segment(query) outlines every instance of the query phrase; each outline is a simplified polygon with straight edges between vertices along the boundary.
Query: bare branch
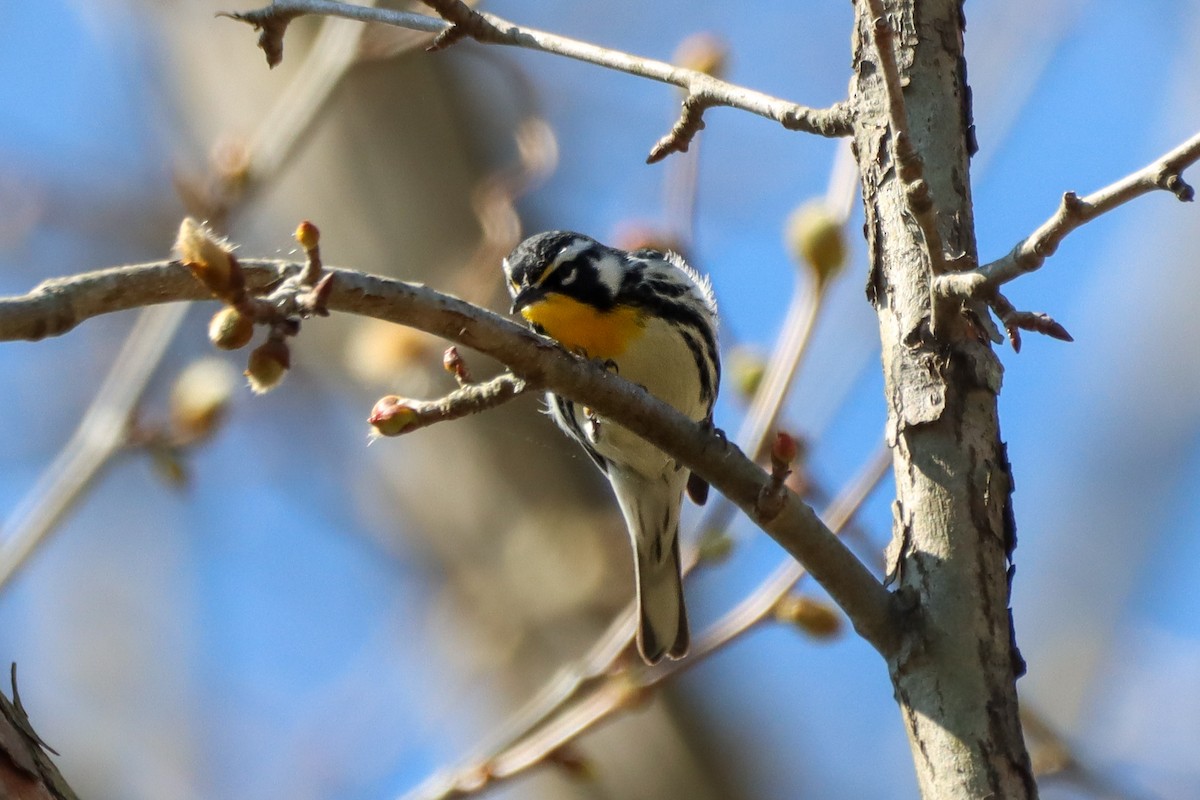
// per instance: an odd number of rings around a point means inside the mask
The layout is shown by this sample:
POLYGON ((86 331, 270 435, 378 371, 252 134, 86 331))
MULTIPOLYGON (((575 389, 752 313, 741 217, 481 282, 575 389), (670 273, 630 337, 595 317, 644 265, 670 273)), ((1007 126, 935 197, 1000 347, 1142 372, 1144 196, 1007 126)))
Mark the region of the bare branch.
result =
POLYGON ((302 15, 301 12, 289 12, 281 11, 276 13, 249 12, 244 14, 218 12, 217 17, 226 17, 246 22, 261 32, 257 45, 264 51, 269 69, 281 63, 283 56, 283 37, 290 22, 297 17, 302 15))
MULTIPOLYGON (((1170 191, 1179 201, 1188 202, 1194 200, 1194 189, 1182 178, 1182 171, 1200 159, 1200 132, 1181 145, 1137 171, 1083 198, 1072 192, 1065 193, 1058 209, 1048 220, 1028 237, 1020 242, 1004 257, 980 267, 975 273, 982 276, 990 286, 996 287, 1041 267, 1049 256, 1053 255, 1064 238, 1079 227, 1136 198, 1156 190, 1170 191)), ((955 284, 945 284, 945 291, 954 292, 955 284)))
POLYGON ((479 12, 471 8, 461 0, 422 0, 425 4, 436 11, 446 22, 450 23, 449 27, 439 33, 427 50, 434 51, 444 49, 465 38, 473 38, 480 42, 495 41, 502 37, 500 31, 479 12))
POLYGON ((703 114, 711 103, 698 94, 689 93, 683 102, 680 117, 671 130, 653 146, 646 160, 648 164, 661 161, 673 152, 686 152, 697 133, 704 127, 703 114))
MULTIPOLYGON (((498 359, 533 387, 546 387, 616 421, 676 458, 728 497, 808 569, 849 616, 859 633, 881 653, 890 653, 898 637, 890 594, 792 491, 783 496, 779 513, 767 521, 757 510, 758 497, 771 478, 720 435, 686 417, 642 389, 592 363, 569 354, 553 342, 495 314, 428 288, 350 270, 326 268, 334 277, 327 307, 422 329, 498 359)), ((35 339, 64 332, 91 316, 148 304, 205 298, 207 291, 182 264, 168 261, 108 269, 45 283, 26 296, 0 299, 0 340, 35 339)), ((247 288, 260 290, 296 275, 304 266, 293 262, 241 260, 247 288)))
POLYGON ((974 299, 986 302, 996 313, 1005 327, 1015 350, 1020 351, 1020 329, 1031 330, 1065 341, 1074 341, 1065 329, 1045 313, 1018 311, 999 291, 1000 286, 1022 275, 1039 269, 1071 232, 1102 215, 1138 197, 1156 190, 1170 191, 1182 202, 1194 200, 1194 189, 1182 178, 1182 171, 1200 159, 1200 132, 1174 149, 1143 168, 1083 198, 1072 192, 1065 192, 1056 212, 1032 234, 1021 241, 1004 257, 973 270, 935 276, 934 291, 942 298, 974 299))
POLYGON ((406 434, 439 422, 449 421, 485 411, 503 404, 525 392, 528 387, 524 381, 509 373, 505 373, 483 383, 473 383, 465 385, 445 396, 434 400, 417 400, 390 395, 383 398, 377 402, 368 420, 380 435, 391 436, 406 434))
POLYGON ((844 137, 852 133, 852 115, 848 105, 842 102, 821 110, 789 102, 725 82, 699 71, 641 57, 530 28, 521 27, 496 16, 475 11, 459 0, 430 0, 426 3, 444 17, 440 19, 402 11, 369 8, 328 0, 279 0, 268 6, 250 12, 226 13, 222 15, 251 25, 262 32, 260 43, 273 66, 272 57, 282 53, 282 37, 287 24, 278 22, 307 14, 343 17, 364 22, 372 22, 437 33, 432 49, 442 49, 466 37, 485 43, 517 47, 559 55, 684 88, 687 93, 682 117, 670 134, 656 144, 648 160, 657 162, 671 152, 684 151, 699 128, 703 111, 714 106, 734 107, 781 123, 785 128, 830 137, 844 137))

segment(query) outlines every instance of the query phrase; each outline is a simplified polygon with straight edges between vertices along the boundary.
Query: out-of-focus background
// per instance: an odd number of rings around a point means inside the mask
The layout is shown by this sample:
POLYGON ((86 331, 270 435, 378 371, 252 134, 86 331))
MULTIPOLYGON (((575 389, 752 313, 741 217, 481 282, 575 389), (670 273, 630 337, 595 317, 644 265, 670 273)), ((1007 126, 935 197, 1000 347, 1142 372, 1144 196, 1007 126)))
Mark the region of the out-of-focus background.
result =
MULTIPOLYGON (((239 387, 224 425, 177 460, 132 449, 114 458, 0 595, 0 661, 19 663, 22 701, 74 788, 88 798, 392 798, 455 762, 598 635, 632 594, 627 545, 606 486, 528 398, 472 419, 367 446, 366 411, 383 392, 430 397, 454 387, 440 367, 442 343, 355 319, 306 322, 287 382, 262 398, 239 387)), ((792 209, 825 191, 838 145, 726 108, 709 112, 696 152, 647 167, 647 148, 675 122, 677 90, 551 56, 464 44, 431 56, 420 38, 377 28, 296 22, 281 67, 268 71, 248 29, 213 14, 248 3, 47 0, 0 7, 0 294, 21 294, 46 277, 166 256, 182 214, 207 210, 251 256, 293 253, 290 231, 304 217, 321 226, 326 262, 424 282, 503 311, 497 260, 521 233, 568 227, 614 242, 650 229, 682 238, 695 265, 711 275, 722 308, 726 353, 768 352, 802 273, 790 259, 781 234, 792 209), (694 226, 680 189, 697 169, 694 226)), ((1045 268, 1010 287, 1017 306, 1051 312, 1077 339, 1069 345, 1030 335, 1020 356, 1006 350, 1002 421, 1017 484, 1016 627, 1029 672, 1019 683, 1024 703, 1084 767, 1044 782, 1044 797, 1200 797, 1200 605, 1191 573, 1200 559, 1200 316, 1196 312, 1200 215, 1163 192, 1131 204, 1073 234, 1045 268)), ((967 49, 979 143, 973 186, 981 257, 997 258, 1050 215, 1064 190, 1091 191, 1141 166, 1200 129, 1200 3, 1195 0, 980 0, 968 5, 967 49)), ((648 706, 584 738, 575 753, 592 764, 590 780, 551 768, 498 789, 498 798, 915 798, 910 756, 882 662, 853 635, 818 641, 784 625, 766 625, 674 681, 648 706)), ((848 86, 850 3, 560 3, 505 0, 487 8, 514 21, 665 60, 689 34, 712 31, 729 47, 729 80, 814 106, 841 100, 848 86)), ((7 536, 101 385, 137 315, 92 320, 60 340, 0 345, 0 535, 7 536)), ((865 299, 858 210, 853 213, 850 268, 833 289, 784 421, 809 440, 813 481, 836 492, 879 447, 884 417, 874 316, 865 299)), ((732 558, 687 582, 692 624, 698 632, 753 588, 783 556, 770 540, 738 521, 732 558)), ((136 411, 142 429, 162 424, 177 375, 209 348, 206 303, 185 313, 136 411)), ((885 481, 858 518, 874 556, 888 541, 890 488, 885 481)), ((727 381, 716 423, 736 431, 746 405, 727 381)), ((478 375, 496 367, 468 353, 478 375)), ((240 372, 244 353, 219 356, 240 372)))

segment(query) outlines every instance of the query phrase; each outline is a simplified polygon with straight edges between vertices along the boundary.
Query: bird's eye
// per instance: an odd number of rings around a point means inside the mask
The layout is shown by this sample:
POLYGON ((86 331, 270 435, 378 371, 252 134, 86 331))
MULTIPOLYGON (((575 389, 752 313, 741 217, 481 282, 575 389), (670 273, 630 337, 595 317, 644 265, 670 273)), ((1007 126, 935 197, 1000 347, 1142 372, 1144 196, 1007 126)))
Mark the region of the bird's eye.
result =
POLYGON ((578 273, 578 266, 573 265, 563 269, 559 282, 563 286, 569 285, 576 280, 578 273))

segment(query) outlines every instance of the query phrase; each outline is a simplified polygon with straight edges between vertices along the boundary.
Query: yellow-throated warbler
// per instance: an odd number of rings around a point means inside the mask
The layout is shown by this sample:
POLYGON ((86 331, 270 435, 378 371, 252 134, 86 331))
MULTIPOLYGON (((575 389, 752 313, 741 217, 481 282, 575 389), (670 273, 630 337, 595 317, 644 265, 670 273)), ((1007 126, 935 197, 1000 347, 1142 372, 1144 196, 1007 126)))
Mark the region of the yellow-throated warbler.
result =
MULTIPOLYGON (((555 231, 534 235, 518 245, 503 263, 515 313, 519 312, 534 329, 559 341, 567 349, 614 366, 619 375, 641 386, 695 421, 710 421, 719 383, 716 306, 709 283, 675 254, 646 249, 629 252, 609 247, 579 233, 555 231)), ((610 480, 633 543, 639 609, 638 648, 647 663, 685 655, 689 637, 680 573, 679 522, 684 487, 696 502, 703 503, 709 487, 645 440, 560 396, 548 394, 550 413, 560 428, 579 443, 610 480)))

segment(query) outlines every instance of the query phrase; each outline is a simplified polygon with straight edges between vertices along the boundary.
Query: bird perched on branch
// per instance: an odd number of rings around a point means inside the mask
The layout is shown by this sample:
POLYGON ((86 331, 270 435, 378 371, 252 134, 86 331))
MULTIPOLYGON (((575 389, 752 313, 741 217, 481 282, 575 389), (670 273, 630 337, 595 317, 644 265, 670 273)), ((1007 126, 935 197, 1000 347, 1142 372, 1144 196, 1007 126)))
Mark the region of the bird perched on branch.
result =
MULTIPOLYGON (((555 339, 568 350, 601 361, 695 421, 711 422, 720 376, 715 302, 708 280, 700 276, 675 253, 643 249, 630 252, 608 247, 580 233, 553 231, 532 236, 518 245, 503 263, 514 313, 518 313, 538 332, 555 339)), ((550 413, 559 427, 583 448, 610 480, 633 544, 639 614, 637 644, 644 661, 654 664, 665 656, 676 659, 687 654, 689 636, 680 570, 679 523, 684 490, 699 504, 707 497, 708 485, 641 437, 552 392, 548 397, 550 413)))

